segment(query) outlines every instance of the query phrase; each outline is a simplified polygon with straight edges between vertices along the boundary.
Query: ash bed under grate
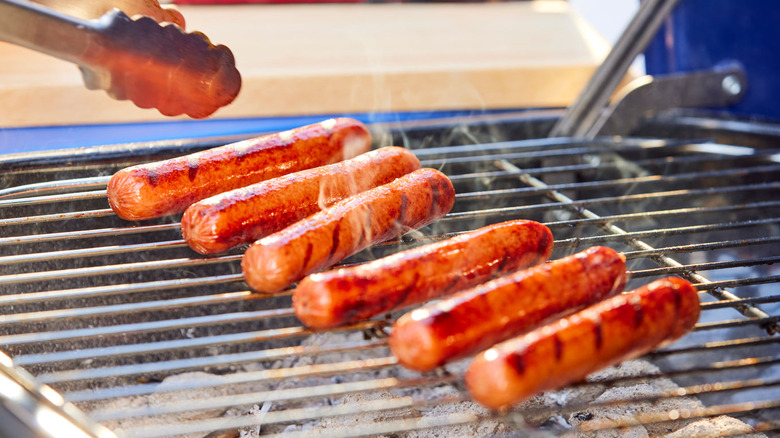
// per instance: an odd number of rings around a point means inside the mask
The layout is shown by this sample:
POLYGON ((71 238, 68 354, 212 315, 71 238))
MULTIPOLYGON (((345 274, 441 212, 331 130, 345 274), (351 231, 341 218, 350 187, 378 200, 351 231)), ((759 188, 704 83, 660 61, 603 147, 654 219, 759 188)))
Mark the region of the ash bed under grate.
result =
POLYGON ((592 434, 603 432, 661 435, 683 428, 684 435, 699 427, 721 435, 744 433, 745 423, 767 433, 777 432, 780 397, 779 349, 780 293, 780 136, 773 126, 707 122, 716 129, 694 127, 687 118, 659 121, 636 138, 577 141, 567 138, 541 139, 552 119, 508 115, 427 126, 425 122, 373 127, 377 146, 395 144, 412 148, 426 167, 439 168, 453 180, 457 195, 453 212, 435 223, 398 240, 377 245, 345 261, 357 263, 492 223, 519 218, 538 220, 551 228, 556 239, 553 260, 594 245, 608 245, 626 254, 631 275, 627 290, 667 275, 681 275, 697 285, 704 306, 695 331, 667 348, 593 376, 587 382, 534 398, 506 414, 492 414, 471 403, 461 385, 463 362, 423 375, 399 367, 386 346, 386 330, 398 313, 325 333, 311 333, 293 317, 289 291, 270 296, 251 294, 240 275, 241 249, 210 258, 193 253, 180 238, 177 216, 136 223, 122 221, 109 210, 104 191, 109 176, 123 166, 216 145, 221 142, 175 142, 96 148, 76 156, 53 153, 0 158, 0 348, 21 367, 119 436, 230 436, 326 434, 330 436, 447 436, 513 434, 592 434))

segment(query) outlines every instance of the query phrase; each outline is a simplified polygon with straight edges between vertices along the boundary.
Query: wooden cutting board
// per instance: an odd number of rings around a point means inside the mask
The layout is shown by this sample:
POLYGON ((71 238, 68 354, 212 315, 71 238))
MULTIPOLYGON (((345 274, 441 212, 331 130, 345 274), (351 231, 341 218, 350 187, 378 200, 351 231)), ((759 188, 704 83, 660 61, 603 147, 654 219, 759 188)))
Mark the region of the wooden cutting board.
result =
MULTIPOLYGON (((179 6, 186 19, 188 31, 199 30, 215 43, 228 45, 234 53, 244 84, 236 101, 211 116, 220 118, 392 111, 559 107, 570 104, 609 50, 604 40, 563 1, 460 3, 179 6)), ((75 66, 16 46, 0 43, 0 127, 171 120, 152 110, 137 109, 132 103, 112 100, 102 91, 87 91, 75 66)))

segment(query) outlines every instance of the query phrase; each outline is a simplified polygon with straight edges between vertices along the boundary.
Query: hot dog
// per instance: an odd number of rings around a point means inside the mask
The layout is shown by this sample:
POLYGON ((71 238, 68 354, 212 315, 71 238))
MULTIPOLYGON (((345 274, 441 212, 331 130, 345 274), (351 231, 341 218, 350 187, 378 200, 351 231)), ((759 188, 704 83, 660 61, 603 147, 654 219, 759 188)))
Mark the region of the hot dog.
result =
POLYGON ((375 243, 383 241, 428 224, 447 213, 454 205, 454 188, 450 180, 442 173, 433 169, 420 169, 381 186, 370 189, 343 200, 278 232, 261 239, 249 247, 242 259, 242 268, 245 280, 255 291, 266 292, 276 291, 288 286, 309 274, 331 265, 375 243))
POLYGON ((358 266, 313 274, 303 279, 294 290, 292 298, 296 316, 307 326, 317 328, 332 327, 369 318, 381 313, 423 302, 479 284, 497 276, 546 261, 552 252, 553 236, 549 229, 540 223, 524 220, 516 220, 488 226, 443 241, 414 248, 358 266))
POLYGON ((295 129, 223 146, 172 159, 125 168, 113 175, 108 184, 107 193, 110 206, 121 218, 129 220, 143 220, 182 212, 192 203, 219 193, 289 173, 351 158, 368 151, 371 143, 370 133, 362 123, 353 119, 339 118, 295 129))
POLYGON ((656 281, 629 293, 616 296, 567 317, 495 346, 477 355, 465 373, 465 382, 473 398, 487 407, 497 409, 512 405, 540 392, 557 388, 578 380, 597 370, 646 353, 666 343, 674 341, 693 328, 699 316, 700 306, 697 291, 690 283, 682 279, 670 277, 656 281))
POLYGON ((625 257, 606 247, 594 247, 582 252, 505 276, 463 291, 405 314, 394 324, 389 340, 389 345, 401 364, 409 368, 420 371, 430 370, 449 361, 475 353, 539 325, 552 317, 576 310, 620 292, 626 281, 625 257))
POLYGON ((289 174, 219 194, 197 202, 186 209, 181 221, 182 235, 189 246, 199 253, 210 254, 225 251, 239 244, 253 242, 259 238, 280 230, 296 221, 304 218, 342 199, 370 188, 390 182, 396 178, 420 168, 420 162, 409 150, 398 147, 385 147, 345 161, 289 174))

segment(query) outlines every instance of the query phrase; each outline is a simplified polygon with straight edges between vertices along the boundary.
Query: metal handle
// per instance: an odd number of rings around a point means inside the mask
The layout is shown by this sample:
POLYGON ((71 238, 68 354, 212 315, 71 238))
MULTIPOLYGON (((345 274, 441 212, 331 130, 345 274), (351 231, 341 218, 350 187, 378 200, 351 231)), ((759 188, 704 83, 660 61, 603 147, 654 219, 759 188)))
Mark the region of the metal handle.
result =
POLYGON ((567 136, 582 137, 587 133, 600 116, 602 110, 607 104, 611 95, 638 54, 642 52, 663 22, 679 0, 642 0, 639 9, 603 62, 596 71, 574 103, 567 109, 564 115, 551 130, 549 137, 567 136))
POLYGON ((99 36, 99 32, 90 22, 74 18, 23 0, 0 0, 0 40, 5 41, 53 56, 74 63, 81 63, 85 53, 99 36))

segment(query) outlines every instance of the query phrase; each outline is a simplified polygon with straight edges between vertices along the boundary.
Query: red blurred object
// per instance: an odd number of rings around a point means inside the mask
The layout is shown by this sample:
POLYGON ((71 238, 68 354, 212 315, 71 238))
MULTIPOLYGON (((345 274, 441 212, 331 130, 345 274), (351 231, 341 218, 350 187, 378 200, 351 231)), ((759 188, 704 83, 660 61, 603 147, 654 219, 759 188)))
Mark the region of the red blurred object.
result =
POLYGON ((291 4, 295 3, 300 4, 325 3, 365 3, 365 0, 174 0, 173 3, 178 4, 291 4))

